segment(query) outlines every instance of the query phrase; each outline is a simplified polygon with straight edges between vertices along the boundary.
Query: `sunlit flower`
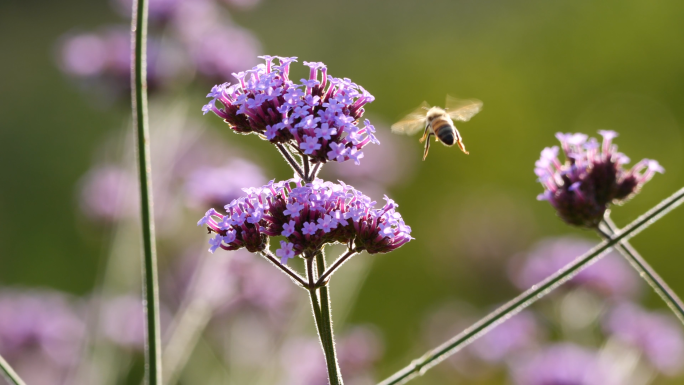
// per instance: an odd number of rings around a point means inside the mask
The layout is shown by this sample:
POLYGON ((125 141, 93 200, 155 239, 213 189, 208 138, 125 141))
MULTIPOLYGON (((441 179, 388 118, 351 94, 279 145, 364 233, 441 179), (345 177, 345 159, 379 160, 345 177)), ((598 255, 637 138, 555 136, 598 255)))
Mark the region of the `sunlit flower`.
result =
POLYGON ((643 185, 653 177, 656 172, 665 172, 656 160, 645 159, 639 162, 628 171, 622 167, 631 160, 623 154, 618 152, 612 141, 618 134, 613 131, 598 131, 603 137, 603 142, 599 143, 596 139, 580 133, 572 134, 557 133, 556 136, 561 143, 561 147, 565 156, 565 162, 561 163, 558 158, 559 146, 544 149, 541 153, 541 157, 535 164, 535 173, 546 190, 537 199, 549 201, 563 220, 572 225, 595 228, 601 220, 609 204, 619 204, 627 200, 637 193, 643 185))
POLYGON ((312 183, 304 184, 299 178, 270 184, 259 188, 244 189, 247 195, 234 200, 225 207, 225 215, 211 208, 197 224, 205 226, 216 235, 210 240, 212 252, 218 248, 234 250, 244 247, 253 252, 264 250, 268 244, 268 236, 287 236, 288 242, 281 241, 281 248, 276 252, 284 264, 288 259, 307 251, 315 251, 329 243, 352 244, 357 251, 366 250, 369 254, 390 252, 411 240, 410 229, 396 210, 397 204, 386 196, 387 203, 381 208, 375 208, 376 202, 348 185, 327 182, 317 179, 312 183))
POLYGON ((327 67, 321 62, 304 62, 310 69, 309 77, 297 84, 289 79, 290 64, 297 58, 262 56, 266 62, 246 71, 233 74, 239 83, 233 85, 226 83, 214 86, 208 96, 212 100, 201 109, 205 113, 212 111, 227 122, 234 131, 245 134, 256 133, 273 143, 289 143, 303 155, 308 155, 314 163, 351 160, 358 164, 363 156, 362 148, 369 143, 380 144, 374 134, 375 128, 366 119, 362 128, 357 125, 364 112, 363 106, 375 98, 364 89, 347 79, 340 79, 327 75, 327 67), (222 102, 223 108, 217 106, 216 101, 222 102), (278 59, 278 66, 273 60, 278 59))

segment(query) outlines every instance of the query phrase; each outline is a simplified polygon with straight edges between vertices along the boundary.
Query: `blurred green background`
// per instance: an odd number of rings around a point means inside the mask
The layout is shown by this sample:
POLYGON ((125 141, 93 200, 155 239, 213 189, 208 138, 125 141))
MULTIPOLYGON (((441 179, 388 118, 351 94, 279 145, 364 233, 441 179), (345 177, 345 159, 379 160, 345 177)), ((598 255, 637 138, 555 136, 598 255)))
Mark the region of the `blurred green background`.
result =
MULTIPOLYGON (((470 122, 459 126, 470 155, 434 145, 426 162, 421 162, 422 148, 415 137, 400 137, 411 151, 405 154, 415 165, 415 172, 388 193, 397 203, 416 240, 391 254, 377 256, 348 321, 376 324, 384 337, 385 355, 377 370, 382 378, 416 357, 415 341, 420 338, 423 316, 442 302, 459 299, 486 308, 511 298, 518 292, 492 264, 507 264, 507 258, 526 249, 541 237, 574 233, 598 240, 594 234, 569 228, 557 218, 549 204, 535 201, 542 187, 534 180, 533 165, 543 147, 557 144, 553 133, 582 131, 593 136, 599 128, 619 131, 618 145, 634 162, 645 157, 657 159, 667 171, 655 177, 633 201, 613 210, 613 217, 621 227, 684 184, 684 127, 684 49, 684 2, 672 0, 548 1, 533 0, 515 1, 285 1, 265 0, 252 10, 232 13, 236 22, 256 33, 267 53, 327 63, 331 75, 350 78, 370 91, 377 99, 365 109, 376 119, 390 124, 424 100, 440 106, 446 94, 484 100, 484 110, 470 122)), ((56 38, 67 31, 93 29, 104 23, 120 21, 105 1, 2 1, 0 7, 0 273, 1 285, 52 287, 77 294, 87 293, 95 284, 107 237, 91 232, 76 212, 76 182, 89 168, 99 144, 129 119, 128 104, 96 108, 58 69, 54 60, 56 38)), ((631 242, 678 293, 684 294, 683 210, 679 208, 631 242)), ((278 155, 262 142, 229 133, 217 118, 207 116, 203 119, 221 130, 234 145, 246 147, 281 180, 289 176, 278 155)), ((199 116, 207 85, 192 84, 184 91, 199 116)), ((654 308, 664 307, 652 294, 647 301, 654 308)), ((187 232, 197 231, 194 223, 187 223, 187 232)))

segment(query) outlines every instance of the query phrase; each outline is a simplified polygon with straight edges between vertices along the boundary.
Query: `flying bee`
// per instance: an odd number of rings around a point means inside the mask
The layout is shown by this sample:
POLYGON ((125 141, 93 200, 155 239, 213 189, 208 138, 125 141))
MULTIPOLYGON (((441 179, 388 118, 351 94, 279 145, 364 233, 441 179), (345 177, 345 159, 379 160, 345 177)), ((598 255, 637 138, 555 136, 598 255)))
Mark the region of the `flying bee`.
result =
POLYGON ((425 146, 423 160, 425 160, 429 150, 430 144, 430 138, 433 134, 436 140, 449 147, 455 144, 466 154, 470 154, 466 150, 459 132, 454 125, 453 120, 466 122, 481 110, 482 102, 476 99, 460 100, 447 95, 445 108, 435 107, 430 107, 427 102, 423 102, 420 107, 400 121, 391 126, 392 133, 412 135, 424 128, 424 132, 420 142, 425 142, 425 146))

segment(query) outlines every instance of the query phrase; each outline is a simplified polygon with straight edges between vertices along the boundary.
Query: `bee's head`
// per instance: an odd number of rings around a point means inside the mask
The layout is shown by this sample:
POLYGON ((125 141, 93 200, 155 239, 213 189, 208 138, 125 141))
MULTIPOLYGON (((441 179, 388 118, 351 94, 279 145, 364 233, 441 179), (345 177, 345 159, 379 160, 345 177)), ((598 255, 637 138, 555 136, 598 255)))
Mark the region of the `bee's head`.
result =
POLYGON ((427 111, 426 116, 427 121, 430 122, 436 118, 445 114, 445 112, 442 108, 438 107, 432 107, 427 111))

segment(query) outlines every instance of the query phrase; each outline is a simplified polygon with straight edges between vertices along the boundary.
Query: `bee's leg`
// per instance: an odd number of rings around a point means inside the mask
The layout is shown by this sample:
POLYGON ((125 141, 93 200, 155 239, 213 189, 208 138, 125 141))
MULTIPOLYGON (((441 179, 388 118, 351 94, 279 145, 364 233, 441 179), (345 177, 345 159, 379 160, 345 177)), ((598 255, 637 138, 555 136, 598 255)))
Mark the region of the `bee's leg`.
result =
POLYGON ((470 153, 466 150, 464 145, 462 141, 460 140, 459 139, 457 143, 459 147, 465 154, 469 154, 470 153))
POLYGON ((430 137, 434 134, 430 133, 428 134, 427 135, 427 139, 425 142, 425 147, 424 151, 423 162, 426 158, 430 147, 430 137))
POLYGON ((463 152, 466 154, 470 154, 469 153, 466 149, 462 141, 460 134, 457 129, 455 129, 456 137, 456 142, 458 146, 461 150, 463 152))
MULTIPOLYGON (((429 124, 426 124, 426 125, 423 136, 421 138, 419 141, 421 143, 425 140, 429 133, 429 124)), ((429 140, 428 141, 429 143, 429 140)))

